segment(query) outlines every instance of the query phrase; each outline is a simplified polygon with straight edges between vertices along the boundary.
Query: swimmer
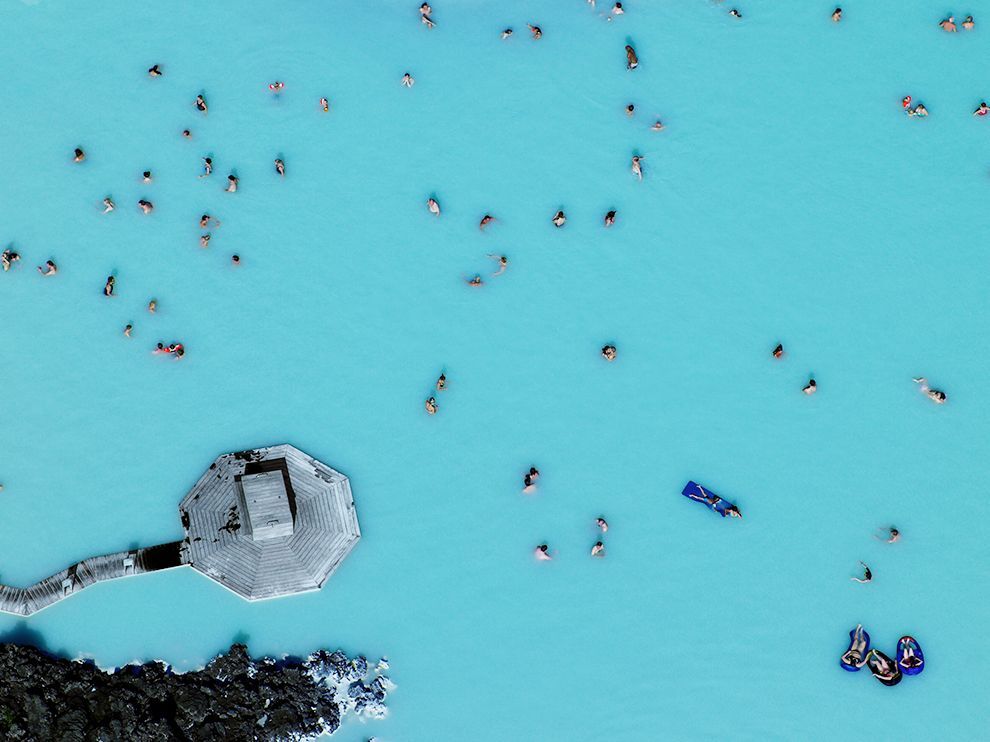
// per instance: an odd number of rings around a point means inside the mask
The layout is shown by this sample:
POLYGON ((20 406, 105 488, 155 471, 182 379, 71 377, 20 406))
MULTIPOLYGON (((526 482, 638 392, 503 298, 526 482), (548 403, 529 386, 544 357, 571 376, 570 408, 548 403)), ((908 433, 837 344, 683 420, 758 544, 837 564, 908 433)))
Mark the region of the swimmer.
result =
POLYGON ((211 157, 204 157, 203 160, 204 173, 198 177, 200 178, 207 177, 211 175, 213 170, 213 162, 211 157))
POLYGON ((211 237, 212 236, 208 233, 201 236, 199 242, 201 248, 208 248, 211 237))
POLYGON ((237 191, 238 183, 238 179, 235 175, 231 174, 228 177, 228 184, 225 191, 229 193, 234 193, 237 191))
POLYGON ((542 37, 542 29, 538 26, 527 24, 531 32, 531 35, 534 40, 540 40, 542 37))
POLYGON ((438 217, 441 215, 441 211, 440 207, 438 203, 435 198, 430 197, 427 202, 427 206, 430 213, 438 217))
POLYGON ((842 11, 841 7, 836 7, 831 17, 832 21, 837 23, 841 21, 842 15, 842 11))
POLYGON ((446 390, 446 377, 444 373, 441 373, 437 380, 435 384, 437 391, 442 391, 446 390))
POLYGON ((112 275, 107 278, 103 291, 103 292, 106 297, 112 297, 114 293, 115 287, 115 279, 112 275))
POLYGON ((220 221, 214 217, 208 214, 203 214, 200 219, 199 224, 200 228, 204 229, 207 228, 211 221, 215 224, 216 228, 220 226, 220 221))
POLYGON ((501 39, 505 40, 509 38, 513 35, 513 28, 507 28, 502 31, 501 35, 501 39))
POLYGON ((735 18, 739 19, 743 18, 740 12, 736 9, 732 9, 729 11, 729 15, 735 18))
POLYGON ((591 550, 591 556, 596 557, 603 558, 605 555, 605 548, 602 542, 598 540, 591 550))
POLYGON ((953 15, 939 22, 939 26, 946 32, 956 32, 957 28, 955 24, 953 15))
POLYGON ((875 538, 889 544, 895 543, 899 540, 900 536, 899 530, 895 526, 891 526, 881 530, 884 535, 874 535, 875 538))
POLYGON ((280 176, 284 177, 285 173, 285 168, 283 160, 280 158, 276 158, 274 161, 274 166, 276 171, 280 176))
POLYGON ((196 96, 195 102, 195 106, 199 111, 205 114, 209 113, 208 112, 208 107, 204 97, 202 94, 196 96))
POLYGON ((616 16, 624 14, 624 10, 621 2, 616 2, 611 10, 611 15, 616 16))
POLYGON ((529 494, 535 491, 536 487, 535 482, 539 478, 540 474, 539 470, 532 466, 524 476, 523 481, 524 485, 523 492, 525 494, 529 494))
POLYGON ((240 259, 239 255, 235 254, 231 256, 231 261, 234 266, 238 266, 240 263, 240 259))
POLYGON ((426 400, 425 407, 426 410, 429 415, 435 415, 438 411, 438 406, 434 397, 431 397, 426 400))
POLYGON ((596 520, 596 526, 600 529, 602 533, 606 533, 609 527, 607 521, 602 517, 598 517, 596 520))
POLYGON ((990 106, 988 106, 986 102, 981 102, 978 107, 973 113, 974 116, 986 116, 990 111, 990 106))
POLYGON ((925 106, 921 102, 913 109, 908 112, 909 116, 928 117, 928 112, 925 106))
POLYGON ((147 170, 142 172, 142 181, 147 184, 152 182, 152 172, 149 170, 147 170))
POLYGON ((962 27, 966 30, 971 30, 975 27, 975 23, 973 17, 974 16, 967 16, 963 23, 962 22, 962 27))
POLYGON ((0 261, 5 272, 9 270, 13 265, 15 263, 20 260, 20 255, 8 247, 0 256, 0 261))
POLYGON ((664 130, 664 124, 658 118, 657 121, 651 126, 651 130, 658 132, 664 130))
POLYGON ((132 336, 133 324, 126 324, 122 334, 129 339, 132 336))
POLYGON ((82 148, 78 147, 74 149, 74 163, 80 163, 84 161, 86 156, 82 148))
POLYGON ((778 344, 772 351, 772 357, 775 359, 780 359, 784 354, 784 350, 782 344, 778 344))
POLYGON ((488 257, 494 259, 498 260, 500 266, 498 271, 493 274, 493 277, 501 275, 507 269, 508 263, 508 258, 505 256, 501 256, 494 254, 489 254, 488 257))
POLYGON ((614 210, 612 210, 607 212, 604 218, 604 227, 611 227, 614 223, 616 218, 617 212, 614 210))
POLYGON ((632 173, 641 181, 643 180, 643 171, 641 163, 644 158, 637 155, 632 157, 631 166, 632 173))
POLYGON ((270 91, 276 94, 280 93, 285 87, 284 83, 280 81, 276 81, 269 84, 268 87, 270 91))
POLYGON ((549 548, 547 544, 540 544, 534 551, 534 556, 539 560, 543 561, 547 561, 552 560, 553 557, 549 554, 548 550, 549 548))
POLYGON ((37 269, 42 276, 47 277, 54 276, 57 272, 57 265, 50 259, 45 262, 45 267, 38 266, 37 269))
POLYGON ((320 105, 324 113, 329 111, 329 100, 325 97, 320 98, 320 105))
POLYGON ((871 582, 872 578, 872 573, 869 567, 861 561, 860 562, 864 569, 864 574, 863 578, 852 577, 851 580, 859 583, 864 584, 871 582))
POLYGON ((601 350, 601 355, 606 360, 610 362, 614 361, 617 357, 617 348, 613 345, 605 345, 601 350))
POLYGON ((626 115, 630 117, 634 115, 635 108, 634 104, 631 103, 627 105, 625 109, 626 115))
POLYGON ((145 215, 150 214, 153 210, 154 206, 151 202, 144 199, 142 199, 137 202, 139 207, 145 215))
POLYGON ((154 314, 157 310, 157 301, 153 299, 148 302, 148 312, 154 314))
POLYGON ((484 230, 485 227, 495 220, 495 217, 488 214, 485 214, 480 221, 479 225, 479 229, 484 230))
POLYGON ((102 213, 106 214, 111 212, 115 209, 115 205, 110 197, 103 198, 103 203, 104 209, 102 213))
POLYGON ((148 71, 149 76, 154 77, 159 77, 163 75, 163 73, 160 68, 160 64, 156 64, 151 67, 148 71))
POLYGON ((183 138, 190 139, 191 139, 192 135, 190 130, 185 128, 182 132, 182 134, 183 138))
POLYGON ((476 275, 470 279, 465 279, 469 286, 474 287, 480 287, 483 283, 482 279, 481 279, 480 275, 476 275))
POLYGON ((553 225, 558 228, 563 227, 566 222, 566 217, 563 210, 558 210, 552 219, 553 225))
POLYGON ((937 404, 944 404, 947 400, 947 395, 942 391, 930 388, 925 377, 919 377, 912 380, 920 385, 919 390, 928 396, 931 400, 937 404))
POLYGON ((401 82, 402 85, 410 89, 415 83, 414 78, 408 72, 403 75, 401 82))
POLYGON ((633 47, 627 44, 625 47, 627 62, 627 69, 632 70, 638 68, 638 57, 633 47))
POLYGON ((912 101, 912 97, 910 96, 905 96, 902 100, 902 109, 909 109, 912 101))
POLYGON ((809 395, 809 396, 813 394, 817 391, 817 385, 815 379, 811 378, 808 383, 803 389, 804 394, 809 395))

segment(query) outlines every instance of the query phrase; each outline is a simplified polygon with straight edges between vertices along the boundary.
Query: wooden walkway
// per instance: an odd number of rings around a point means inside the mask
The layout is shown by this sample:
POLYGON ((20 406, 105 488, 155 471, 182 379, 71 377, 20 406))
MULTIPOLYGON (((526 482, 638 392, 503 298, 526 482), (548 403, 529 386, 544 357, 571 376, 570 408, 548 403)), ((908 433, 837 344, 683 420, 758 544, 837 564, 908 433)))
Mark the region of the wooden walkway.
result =
POLYGON ((88 558, 26 588, 19 588, 0 584, 0 611, 23 616, 29 616, 96 583, 133 575, 143 574, 184 565, 180 551, 181 541, 161 545, 88 558))

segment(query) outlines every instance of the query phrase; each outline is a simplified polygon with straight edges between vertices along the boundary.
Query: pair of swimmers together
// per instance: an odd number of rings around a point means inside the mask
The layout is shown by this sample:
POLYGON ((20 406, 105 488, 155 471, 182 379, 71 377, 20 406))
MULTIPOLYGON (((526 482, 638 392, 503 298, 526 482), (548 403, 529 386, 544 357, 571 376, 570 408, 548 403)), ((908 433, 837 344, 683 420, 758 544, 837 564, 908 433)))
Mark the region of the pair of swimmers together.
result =
POLYGON ((176 359, 184 358, 185 352, 183 344, 179 343, 172 343, 168 345, 159 342, 153 352, 156 354, 169 354, 175 356, 176 359))
MULTIPOLYGON (((428 398, 425 404, 425 409, 429 415, 434 415, 438 412, 439 407, 434 396, 428 398)), ((447 382, 445 374, 442 371, 435 384, 436 390, 439 392, 445 391, 447 387, 447 382)))

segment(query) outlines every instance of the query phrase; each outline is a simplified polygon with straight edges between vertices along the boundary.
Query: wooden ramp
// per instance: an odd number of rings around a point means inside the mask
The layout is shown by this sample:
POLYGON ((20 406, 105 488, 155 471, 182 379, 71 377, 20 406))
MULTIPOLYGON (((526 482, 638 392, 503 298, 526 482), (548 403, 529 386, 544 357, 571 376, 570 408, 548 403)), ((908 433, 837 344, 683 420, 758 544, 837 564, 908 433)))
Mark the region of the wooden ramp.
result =
POLYGON ((183 565, 180 547, 183 542, 179 541, 161 545, 88 558, 26 588, 19 588, 0 584, 0 611, 23 616, 29 616, 96 583, 124 577, 158 571, 183 565))

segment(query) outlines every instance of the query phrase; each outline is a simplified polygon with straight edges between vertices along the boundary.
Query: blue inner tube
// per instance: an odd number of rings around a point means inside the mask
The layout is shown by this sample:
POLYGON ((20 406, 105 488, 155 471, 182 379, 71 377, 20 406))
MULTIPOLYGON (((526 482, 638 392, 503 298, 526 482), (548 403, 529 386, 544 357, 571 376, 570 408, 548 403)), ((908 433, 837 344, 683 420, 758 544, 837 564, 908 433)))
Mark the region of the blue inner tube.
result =
POLYGON ((850 640, 850 646, 840 659, 840 666, 844 669, 851 672, 858 672, 865 662, 870 646, 870 636, 860 625, 849 632, 850 640), (857 644, 863 644, 862 648, 855 648, 857 644))
POLYGON ((898 643, 896 656, 898 669, 905 675, 914 676, 919 674, 924 670, 925 662, 923 653, 919 644, 912 636, 903 636, 898 643))

